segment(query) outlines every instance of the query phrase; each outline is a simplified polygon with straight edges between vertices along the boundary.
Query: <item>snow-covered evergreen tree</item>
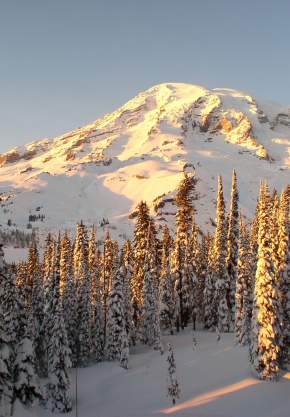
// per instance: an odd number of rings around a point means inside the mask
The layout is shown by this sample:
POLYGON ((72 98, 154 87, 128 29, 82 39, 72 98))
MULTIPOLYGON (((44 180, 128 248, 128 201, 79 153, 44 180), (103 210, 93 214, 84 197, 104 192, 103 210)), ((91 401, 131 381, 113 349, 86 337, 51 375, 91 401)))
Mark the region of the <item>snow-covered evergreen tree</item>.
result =
POLYGON ((74 275, 72 255, 72 246, 68 235, 66 232, 62 239, 61 245, 60 262, 60 296, 62 301, 63 311, 63 315, 66 328, 69 347, 71 351, 71 360, 73 366, 77 366, 77 336, 78 332, 77 311, 77 287, 74 275))
POLYGON ((126 329, 129 339, 129 343, 134 343, 136 337, 135 333, 135 329, 133 319, 132 296, 132 290, 133 268, 132 264, 133 256, 131 243, 128 239, 124 245, 123 252, 123 269, 122 273, 123 279, 123 285, 124 307, 124 312, 126 325, 126 329))
POLYGON ((38 249, 35 240, 30 249, 29 263, 28 274, 31 274, 32 278, 31 301, 31 311, 29 311, 29 315, 33 314, 32 315, 33 327, 32 325, 30 330, 33 332, 33 340, 36 358, 36 368, 39 375, 45 375, 44 369, 46 368, 45 363, 45 351, 46 353, 45 335, 43 331, 44 311, 45 301, 44 294, 44 290, 43 277, 41 272, 38 251, 38 249))
POLYGON ((90 238, 88 244, 88 261, 89 269, 90 273, 93 273, 95 269, 96 265, 97 248, 96 235, 96 230, 95 225, 92 226, 90 238))
POLYGON ((15 361, 15 345, 17 336, 14 327, 15 323, 14 300, 14 292, 12 279, 4 260, 4 253, 1 244, 0 246, 0 327, 0 410, 1 416, 5 417, 11 415, 14 398, 15 361))
MULTIPOLYGON (((1 326, 4 324, 0 321, 0 410, 1 416, 5 417, 11 415, 11 411, 14 400, 14 366, 13 353, 10 346, 6 341, 5 329, 1 326)), ((0 305, 0 313, 3 314, 3 309, 0 305)))
POLYGON ((33 289, 35 285, 38 285, 39 278, 40 272, 39 256, 36 242, 34 239, 30 245, 28 257, 27 272, 27 285, 29 290, 28 297, 29 301, 28 302, 31 306, 32 302, 33 294, 33 289))
POLYGON ((255 213, 253 220, 252 218, 251 229, 251 251, 253 255, 253 262, 254 260, 253 266, 253 270, 256 271, 258 256, 258 240, 259 220, 259 201, 257 201, 255 213))
POLYGON ((75 238, 73 254, 74 273, 77 281, 82 280, 87 273, 88 267, 88 240, 87 229, 83 222, 82 222, 77 225, 76 238, 75 238))
POLYGON ((23 261, 20 261, 16 266, 16 285, 18 289, 18 293, 23 304, 25 306, 25 310, 27 311, 31 309, 31 305, 29 305, 28 300, 28 296, 29 290, 28 292, 27 277, 27 263, 23 261))
POLYGON ((201 289, 200 290, 201 279, 198 275, 200 272, 202 275, 201 268, 201 246, 199 240, 199 228, 196 223, 195 218, 195 212, 192 216, 191 226, 191 230, 188 244, 187 249, 187 256, 189 268, 190 283, 192 292, 191 296, 192 304, 192 316, 193 326, 195 329, 197 318, 202 316, 203 300, 201 289))
POLYGON ((50 334, 51 330, 55 304, 55 296, 58 295, 58 289, 56 286, 54 262, 55 254, 55 247, 56 243, 51 234, 48 234, 45 241, 43 264, 43 295, 42 293, 43 301, 43 319, 41 324, 41 328, 39 331, 39 322, 34 320, 34 329, 33 340, 35 341, 38 339, 40 343, 36 342, 35 350, 36 356, 36 362, 37 372, 39 376, 47 376, 47 343, 50 338, 50 334))
POLYGON ((43 276, 44 286, 46 287, 47 283, 49 287, 49 283, 46 281, 49 281, 53 274, 54 269, 53 262, 54 244, 54 240, 51 234, 48 234, 45 241, 44 256, 43 255, 44 260, 43 261, 43 276))
POLYGON ((235 170, 233 170, 232 179, 231 201, 230 206, 228 226, 227 239, 227 252, 226 265, 228 277, 228 295, 230 315, 230 327, 233 331, 235 323, 235 298, 236 288, 237 274, 238 252, 239 228, 239 213, 238 202, 239 198, 237 184, 237 179, 235 170))
POLYGON ((164 225, 162 229, 162 251, 164 248, 167 259, 168 258, 170 257, 170 253, 173 247, 174 243, 174 241, 170 233, 169 229, 167 225, 164 225))
POLYGON ((215 306, 217 314, 217 320, 216 324, 221 332, 227 332, 230 328, 230 317, 227 299, 228 287, 228 283, 226 267, 226 239, 225 216, 225 206, 223 194, 223 185, 221 175, 218 178, 218 190, 216 216, 216 228, 213 249, 213 257, 212 272, 216 290, 215 301, 215 306))
POLYGON ((155 236, 151 228, 151 222, 148 229, 147 244, 145 263, 145 270, 143 290, 143 300, 144 300, 142 317, 143 325, 143 342, 157 349, 161 348, 160 333, 160 324, 158 302, 158 274, 156 264, 156 249, 157 251, 155 236))
POLYGON ((186 240, 185 249, 184 264, 182 278, 181 295, 182 299, 183 313, 183 323, 184 327, 186 327, 191 317, 193 320, 193 325, 195 325, 195 306, 194 301, 195 303, 196 287, 197 281, 192 262, 191 243, 189 235, 186 240))
POLYGON ((45 344, 42 330, 44 315, 44 291, 38 251, 36 240, 34 238, 31 243, 29 250, 24 291, 20 292, 25 295, 23 301, 26 305, 26 310, 33 315, 34 325, 34 342, 37 355, 37 367, 39 374, 43 374, 41 370, 44 368, 44 360, 45 344))
POLYGON ((101 278, 101 290, 103 307, 104 327, 104 338, 106 344, 106 336, 108 309, 108 297, 110 292, 112 288, 113 283, 114 275, 116 271, 116 259, 118 256, 118 250, 116 253, 116 247, 110 235, 109 231, 107 231, 104 242, 103 253, 102 267, 101 278))
POLYGON ((89 246, 89 266, 91 277, 91 293, 92 313, 91 322, 92 352, 92 356, 94 360, 99 361, 103 358, 104 340, 104 328, 103 317, 102 300, 100 279, 101 273, 101 260, 100 253, 97 248, 96 242, 94 246, 93 243, 94 239, 96 239, 95 234, 94 228, 93 228, 89 246), (93 246, 95 247, 93 250, 93 246))
POLYGON ((77 308, 77 351, 78 363, 82 365, 87 365, 88 361, 89 361, 92 349, 91 328, 91 314, 90 291, 90 277, 88 271, 84 276, 83 280, 79 282, 77 308))
POLYGON ((215 284, 213 270, 214 272, 214 253, 213 249, 214 243, 214 239, 209 240, 209 248, 207 256, 207 269, 205 279, 204 292, 203 296, 204 306, 204 325, 206 329, 214 330, 216 326, 216 309, 215 288, 215 284))
POLYGON ((88 258, 88 242, 87 229, 82 222, 77 227, 77 231, 74 249, 74 268, 77 290, 77 321, 78 325, 77 332, 76 350, 77 354, 77 362, 82 365, 87 365, 88 361, 89 361, 92 349, 91 330, 91 276, 89 271, 88 258))
POLYGON ((250 232, 241 217, 240 223, 239 244, 238 266, 237 271, 236 296, 235 323, 235 331, 237 340, 241 345, 250 344, 251 328, 251 320, 252 314, 254 273, 253 268, 253 255, 251 251, 251 247, 250 232))
POLYGON ((47 385, 48 401, 48 407, 54 412, 69 412, 72 408, 72 404, 70 390, 70 381, 68 373, 68 370, 71 366, 70 354, 71 354, 68 344, 67 335, 63 317, 63 313, 60 299, 59 298, 56 308, 54 319, 54 323, 52 331, 52 335, 48 345, 48 357, 49 381, 47 385))
POLYGON ((281 194, 279 211, 278 216, 278 239, 276 273, 280 286, 281 308, 282 308, 281 317, 281 322, 283 331, 281 349, 281 361, 285 363, 290 361, 290 222, 289 218, 290 206, 287 196, 286 188, 281 194))
POLYGON ((15 275, 14 279, 15 287, 15 291, 16 307, 15 305, 17 319, 17 323, 16 324, 15 323, 17 336, 16 337, 17 342, 18 344, 23 337, 24 336, 27 319, 28 313, 29 315, 29 311, 27 308, 24 297, 24 293, 21 291, 21 287, 17 284, 17 279, 15 275))
POLYGON ((171 259, 171 268, 175 282, 175 288, 179 297, 179 313, 178 322, 183 329, 187 324, 191 316, 193 296, 192 291, 192 272, 190 269, 189 249, 190 241, 190 229, 192 222, 192 217, 194 210, 193 203, 196 181, 195 176, 184 172, 183 178, 179 184, 175 200, 177 205, 176 222, 176 236, 174 248, 171 259))
POLYGON ((171 272, 173 276, 174 282, 174 290, 176 298, 175 300, 176 310, 176 327, 178 332, 180 327, 183 329, 186 321, 184 313, 182 291, 182 286, 184 271, 184 263, 182 253, 181 244, 179 240, 176 240, 173 251, 171 255, 170 264, 171 262, 171 272))
POLYGON ((271 201, 269 191, 267 184, 262 184, 260 192, 259 209, 258 255, 257 267, 255 285, 252 324, 252 337, 250 349, 250 357, 252 365, 260 378, 271 380, 276 379, 279 373, 281 330, 280 324, 281 322, 279 315, 281 311, 278 287, 276 280, 273 262, 272 250, 271 205, 271 201))
POLYGON ((36 373, 35 355, 33 339, 33 322, 32 317, 30 314, 26 327, 24 335, 17 348, 16 367, 17 371, 15 385, 15 395, 24 406, 29 407, 36 404, 43 399, 43 395, 40 386, 36 373))
POLYGON ((70 239, 67 232, 65 232, 61 240, 60 257, 60 284, 59 289, 60 293, 60 297, 63 298, 67 282, 72 272, 72 251, 70 239))
POLYGON ((123 344, 124 346, 124 341, 125 333, 128 337, 126 330, 126 326, 124 314, 124 305, 123 288, 122 279, 121 275, 118 270, 114 275, 113 284, 111 291, 108 298, 108 312, 107 327, 106 350, 106 356, 108 360, 121 360, 121 354, 123 344))
POLYGON ((175 320, 175 307, 174 288, 174 284, 170 269, 169 253, 168 253, 166 245, 166 241, 163 237, 162 262, 160 277, 159 300, 160 324, 162 328, 167 329, 172 335, 173 333, 174 326, 175 320))
POLYGON ((168 371, 167 391, 167 395, 171 400, 173 405, 177 404, 176 403, 176 400, 180 398, 180 393, 181 395, 179 384, 176 373, 176 365, 174 353, 173 349, 171 345, 172 344, 168 344, 168 357, 167 355, 168 371))
POLYGON ((134 272, 132 280, 132 294, 133 302, 132 302, 134 310, 133 315, 136 329, 139 325, 143 302, 143 295, 144 273, 145 275, 144 265, 146 254, 146 250, 148 230, 150 219, 149 213, 149 209, 146 202, 142 201, 138 204, 137 211, 137 218, 135 226, 134 235, 133 247, 134 265, 134 272))
POLYGON ((190 226, 192 222, 193 205, 193 201, 195 197, 195 188, 197 180, 196 180, 195 176, 184 172, 183 177, 178 187, 175 201, 178 208, 176 215, 176 234, 178 239, 185 245, 189 234, 190 226))
MULTIPOLYGON (((56 311, 60 296, 59 292, 60 278, 60 239, 57 241, 53 241, 53 247, 52 252, 49 256, 51 257, 50 261, 50 266, 49 275, 46 279, 44 299, 45 299, 44 306, 44 316, 42 324, 41 334, 43 334, 43 342, 45 346, 45 358, 40 357, 36 349, 36 353, 38 368, 38 372, 41 376, 45 376, 50 373, 49 365, 49 361, 47 357, 48 347, 52 337, 55 317, 56 311)), ((34 338, 38 337, 38 332, 36 327, 34 338)))

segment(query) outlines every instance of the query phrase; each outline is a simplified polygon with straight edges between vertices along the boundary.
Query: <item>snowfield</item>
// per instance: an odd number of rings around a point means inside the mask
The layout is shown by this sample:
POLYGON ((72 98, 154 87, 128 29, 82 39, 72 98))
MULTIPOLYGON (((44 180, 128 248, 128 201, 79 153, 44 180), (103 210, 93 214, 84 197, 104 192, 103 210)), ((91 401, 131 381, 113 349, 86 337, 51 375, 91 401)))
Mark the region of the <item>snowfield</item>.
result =
POLYGON ((175 208, 172 197, 181 178, 183 167, 190 163, 191 170, 195 168, 199 180, 197 188, 198 198, 196 205, 199 215, 198 222, 206 228, 211 228, 210 218, 214 216, 214 205, 218 173, 223 176, 225 196, 229 197, 232 168, 237 170, 242 213, 246 216, 252 215, 255 208, 260 180, 264 179, 279 191, 289 182, 290 152, 290 111, 272 103, 263 103, 244 93, 229 89, 208 89, 190 84, 164 83, 153 87, 137 96, 111 114, 106 115, 93 123, 51 140, 46 139, 33 142, 27 146, 15 148, 0 156, 0 195, 1 199, 0 224, 5 228, 9 220, 16 227, 26 230, 30 216, 44 216, 43 221, 38 219, 30 224, 40 230, 74 229, 76 223, 82 219, 87 223, 99 226, 104 218, 109 220, 115 238, 130 236, 133 222, 128 218, 141 200, 146 200, 157 221, 172 224, 175 208))
MULTIPOLYGON (((290 373, 285 372, 278 382, 263 382, 256 378, 252 373, 248 363, 247 348, 236 346, 233 334, 222 334, 219 342, 215 333, 200 331, 195 332, 198 345, 195 352, 192 347, 192 333, 189 328, 178 335, 163 337, 163 344, 170 342, 174 346, 178 378, 181 387, 182 395, 175 407, 171 406, 170 401, 166 396, 167 363, 166 362, 167 352, 162 356, 157 352, 143 346, 136 347, 132 350, 129 363, 129 370, 125 370, 119 367, 118 363, 103 362, 90 367, 78 370, 78 417, 154 417, 170 416, 211 417, 289 417, 290 403, 290 373)), ((17 403, 15 417, 45 417, 60 416, 64 414, 53 414, 39 408, 26 410, 17 403)), ((65 414, 69 417, 76 416, 75 391, 75 369, 71 373, 74 408, 71 413, 65 414)))

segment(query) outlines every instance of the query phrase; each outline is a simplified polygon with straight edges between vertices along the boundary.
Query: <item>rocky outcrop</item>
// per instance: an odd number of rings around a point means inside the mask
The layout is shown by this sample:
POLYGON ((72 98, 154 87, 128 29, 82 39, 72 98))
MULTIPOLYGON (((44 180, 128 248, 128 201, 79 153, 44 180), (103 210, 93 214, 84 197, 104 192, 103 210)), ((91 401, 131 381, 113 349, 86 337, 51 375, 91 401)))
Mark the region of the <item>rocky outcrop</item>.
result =
POLYGON ((0 163, 1 167, 7 164, 12 163, 18 162, 21 158, 21 157, 18 152, 14 151, 12 151, 10 152, 5 154, 1 154, 0 157, 0 163))
POLYGON ((290 127, 290 111, 287 113, 281 113, 277 114, 275 121, 275 125, 280 124, 287 127, 290 127))

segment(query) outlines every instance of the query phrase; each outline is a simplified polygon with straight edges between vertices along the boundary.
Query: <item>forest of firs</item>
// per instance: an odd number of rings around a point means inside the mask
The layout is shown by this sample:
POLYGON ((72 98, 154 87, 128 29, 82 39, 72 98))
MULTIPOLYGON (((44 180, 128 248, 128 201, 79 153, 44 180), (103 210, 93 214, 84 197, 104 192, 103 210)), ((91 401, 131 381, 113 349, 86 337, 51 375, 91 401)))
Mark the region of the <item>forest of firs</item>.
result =
MULTIPOLYGON (((122 245, 113 239, 108 228, 102 242, 97 238, 98 230, 81 222, 77 225, 75 238, 62 230, 57 236, 49 234, 41 244, 35 234, 30 244, 28 260, 9 265, 4 258, 4 245, 0 247, 0 399, 4 416, 13 414, 13 406, 16 399, 28 407, 36 403, 54 412, 67 412, 71 410, 69 367, 85 367, 97 361, 116 361, 126 370, 130 361, 130 348, 138 344, 144 344, 163 353, 163 334, 181 333, 188 325, 194 329, 206 329, 217 333, 234 332, 238 343, 249 347, 249 361, 258 378, 268 380, 276 380, 281 370, 290 360, 290 224, 289 220, 290 184, 280 194, 275 190, 270 190, 266 182, 261 182, 255 215, 250 219, 244 217, 239 208, 238 180, 233 170, 231 199, 227 205, 224 199, 222 177, 218 178, 215 220, 211 232, 202 230, 196 221, 198 217, 194 206, 197 180, 193 174, 184 173, 175 197, 176 212, 174 229, 156 224, 145 201, 141 201, 136 209, 134 236, 122 245)), ((168 392, 174 404, 180 388, 174 376, 175 369, 174 354, 170 346, 168 359, 170 380, 168 392)))

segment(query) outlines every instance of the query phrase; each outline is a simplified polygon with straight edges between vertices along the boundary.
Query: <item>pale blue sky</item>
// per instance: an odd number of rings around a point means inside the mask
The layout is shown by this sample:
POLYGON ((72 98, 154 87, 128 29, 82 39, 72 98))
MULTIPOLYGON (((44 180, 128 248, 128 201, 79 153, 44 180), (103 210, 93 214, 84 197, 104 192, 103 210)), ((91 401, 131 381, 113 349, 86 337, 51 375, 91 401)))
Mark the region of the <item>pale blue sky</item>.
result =
POLYGON ((0 152, 12 147, 38 138, 54 136, 91 121, 106 112, 110 112, 139 92, 157 83, 170 81, 195 83, 209 87, 226 87, 244 90, 253 95, 290 105, 290 2, 286 0, 242 0, 83 0, 0 0, 0 152))

